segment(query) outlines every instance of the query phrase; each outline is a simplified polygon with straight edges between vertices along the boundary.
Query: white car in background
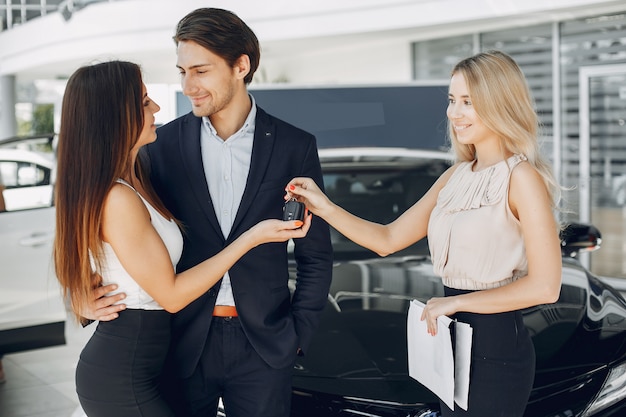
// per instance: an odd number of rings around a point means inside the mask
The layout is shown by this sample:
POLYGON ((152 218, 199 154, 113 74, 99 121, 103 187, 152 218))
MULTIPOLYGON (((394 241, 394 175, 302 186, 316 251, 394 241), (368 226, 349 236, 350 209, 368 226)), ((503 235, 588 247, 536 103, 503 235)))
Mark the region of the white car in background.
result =
POLYGON ((3 187, 2 194, 6 211, 13 211, 52 206, 53 188, 52 178, 55 163, 52 157, 41 153, 22 149, 6 149, 0 148, 0 187, 3 187))
POLYGON ((52 147, 52 136, 20 140, 12 139, 0 141, 0 177, 2 181, 1 194, 5 203, 0 212, 0 355, 8 353, 65 344, 65 331, 66 309, 53 269, 52 246, 54 236, 55 214, 53 194, 54 185, 55 163, 52 147))

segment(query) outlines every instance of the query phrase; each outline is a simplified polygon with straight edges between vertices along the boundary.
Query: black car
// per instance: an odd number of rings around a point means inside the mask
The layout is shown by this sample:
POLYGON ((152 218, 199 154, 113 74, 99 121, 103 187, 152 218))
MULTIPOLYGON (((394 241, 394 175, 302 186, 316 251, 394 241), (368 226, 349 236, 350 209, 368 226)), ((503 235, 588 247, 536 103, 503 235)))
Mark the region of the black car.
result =
MULTIPOLYGON (((292 417, 369 416, 435 417, 440 415, 438 398, 419 383, 408 376, 406 331, 409 302, 413 299, 425 301, 434 296, 443 296, 441 280, 434 274, 425 239, 399 253, 383 258, 355 244, 332 230, 335 262, 332 286, 320 326, 306 355, 298 359, 294 372, 292 417)), ((598 249, 601 235, 593 226, 572 224, 563 231, 563 270, 561 294, 557 303, 527 308, 524 313, 525 322, 533 337, 537 360, 535 383, 526 413, 529 417, 617 416, 626 414, 626 302, 621 295, 582 267, 576 256, 579 252, 598 249)), ((370 149, 350 148, 321 150, 320 154, 327 193, 331 199, 354 214, 382 223, 390 222, 419 199, 450 163, 450 155, 441 152, 382 148, 370 149)))

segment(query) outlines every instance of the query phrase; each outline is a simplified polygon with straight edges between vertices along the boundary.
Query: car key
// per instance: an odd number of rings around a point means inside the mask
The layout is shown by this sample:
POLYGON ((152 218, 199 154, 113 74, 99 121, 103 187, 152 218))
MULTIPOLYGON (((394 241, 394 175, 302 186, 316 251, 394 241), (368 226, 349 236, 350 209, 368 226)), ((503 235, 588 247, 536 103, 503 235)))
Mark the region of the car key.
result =
POLYGON ((299 220, 302 221, 304 220, 305 207, 304 203, 298 202, 293 198, 285 202, 283 209, 283 221, 299 220))

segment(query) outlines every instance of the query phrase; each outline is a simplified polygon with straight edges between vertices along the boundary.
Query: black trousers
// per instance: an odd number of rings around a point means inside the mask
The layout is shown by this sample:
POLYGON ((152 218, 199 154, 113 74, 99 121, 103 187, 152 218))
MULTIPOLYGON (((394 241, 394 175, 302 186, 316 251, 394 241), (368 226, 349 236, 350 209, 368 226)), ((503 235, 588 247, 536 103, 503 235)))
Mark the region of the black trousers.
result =
MULTIPOLYGON (((215 417, 219 398, 222 398, 227 417, 286 417, 290 415, 292 366, 281 369, 273 369, 260 357, 249 343, 238 318, 218 318, 214 317, 200 363, 190 378, 178 382, 182 397, 176 402, 186 408, 176 410, 179 417, 215 417)), ((294 352, 294 363, 296 356, 294 352)))
POLYGON ((163 310, 138 310, 128 309, 119 313, 119 317, 113 321, 100 323, 81 353, 76 372, 76 388, 81 406, 89 417, 173 417, 174 413, 165 402, 159 391, 159 380, 168 349, 170 337, 170 313, 163 310))
MULTIPOLYGON (((514 311, 494 314, 457 313, 452 318, 462 322, 469 323, 473 329, 472 360, 470 374, 469 399, 467 412, 455 406, 455 411, 451 411, 445 404, 440 402, 443 417, 459 416, 484 417, 522 417, 527 404, 533 384, 535 371, 535 351, 530 335, 523 322, 521 311, 514 311)), ((467 291, 445 288, 445 296, 451 296, 471 292, 467 291)))

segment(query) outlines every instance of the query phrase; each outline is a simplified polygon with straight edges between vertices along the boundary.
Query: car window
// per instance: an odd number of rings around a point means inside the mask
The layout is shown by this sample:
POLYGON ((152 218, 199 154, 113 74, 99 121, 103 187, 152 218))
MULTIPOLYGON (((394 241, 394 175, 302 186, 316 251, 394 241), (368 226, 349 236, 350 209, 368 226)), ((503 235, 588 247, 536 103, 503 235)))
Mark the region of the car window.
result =
MULTIPOLYGON (((379 167, 360 168, 356 166, 331 169, 323 167, 325 190, 330 199, 343 208, 352 213, 365 219, 383 224, 392 222, 421 198, 448 166, 444 163, 433 162, 424 166, 408 167, 379 167)), ((335 230, 331 228, 331 238, 335 255, 340 258, 344 255, 350 257, 359 256, 359 252, 364 256, 371 256, 370 251, 355 244, 335 230)), ((427 253, 426 243, 422 241, 403 251, 402 255, 427 253)))
POLYGON ((53 183, 55 163, 52 151, 11 148, 0 148, 0 211, 8 212, 53 206, 53 183))
POLYGON ((51 169, 32 163, 16 161, 0 161, 0 178, 5 188, 16 188, 43 185, 46 185, 50 183, 50 177, 51 169))

